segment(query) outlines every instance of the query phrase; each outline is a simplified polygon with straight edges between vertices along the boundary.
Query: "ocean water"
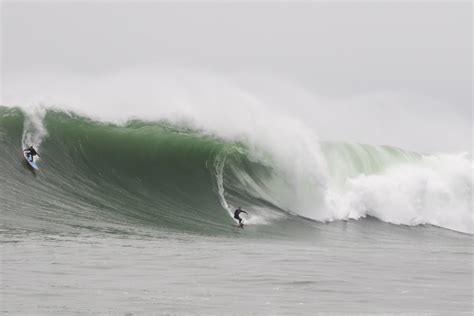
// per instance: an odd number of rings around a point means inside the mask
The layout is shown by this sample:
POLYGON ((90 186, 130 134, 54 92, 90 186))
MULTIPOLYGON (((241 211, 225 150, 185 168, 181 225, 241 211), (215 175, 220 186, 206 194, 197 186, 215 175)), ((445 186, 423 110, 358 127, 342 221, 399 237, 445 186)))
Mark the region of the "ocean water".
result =
POLYGON ((259 125, 257 136, 242 129, 220 132, 219 127, 190 123, 185 120, 131 118, 122 122, 114 122, 55 108, 36 108, 33 112, 16 107, 0 107, 0 279, 1 283, 0 310, 5 313, 36 314, 248 314, 269 315, 384 313, 425 314, 473 314, 473 262, 472 159, 468 153, 427 154, 386 146, 317 141, 303 126, 289 122, 289 130, 269 131, 266 125, 259 125), (41 156, 38 173, 29 169, 21 154, 22 147, 34 144, 41 156), (240 205, 249 212, 243 230, 232 220, 232 210, 240 205))
POLYGON ((229 229, 228 236, 208 236, 173 233, 114 231, 103 233, 82 233, 61 235, 30 233, 2 234, 2 312, 34 313, 175 314, 292 314, 341 313, 345 314, 362 313, 467 314, 472 314, 472 238, 455 233, 427 227, 411 228, 392 227, 374 220, 367 220, 362 223, 349 222, 314 228, 317 232, 296 240, 274 238, 266 239, 245 237, 247 230, 229 229))

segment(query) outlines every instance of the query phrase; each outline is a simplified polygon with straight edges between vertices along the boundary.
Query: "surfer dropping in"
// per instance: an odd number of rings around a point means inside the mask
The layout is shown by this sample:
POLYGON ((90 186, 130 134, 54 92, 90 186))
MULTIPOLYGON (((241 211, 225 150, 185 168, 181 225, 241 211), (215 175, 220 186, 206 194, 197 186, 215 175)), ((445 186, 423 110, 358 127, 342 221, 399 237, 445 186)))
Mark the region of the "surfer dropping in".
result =
POLYGON ((242 218, 240 217, 240 213, 244 213, 248 215, 249 214, 245 211, 240 208, 242 207, 238 207, 234 212, 234 218, 238 220, 239 222, 240 227, 243 227, 242 218))
POLYGON ((39 154, 36 151, 33 146, 28 147, 30 148, 24 149, 24 153, 25 151, 28 158, 32 163, 33 161, 34 156, 38 156, 39 158, 39 154))

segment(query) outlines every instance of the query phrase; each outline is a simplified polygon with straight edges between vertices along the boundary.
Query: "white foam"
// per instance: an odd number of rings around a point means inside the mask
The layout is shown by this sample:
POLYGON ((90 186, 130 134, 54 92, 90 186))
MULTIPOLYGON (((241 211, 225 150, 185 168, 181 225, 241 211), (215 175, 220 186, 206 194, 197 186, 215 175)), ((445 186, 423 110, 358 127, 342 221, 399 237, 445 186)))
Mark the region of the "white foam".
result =
POLYGON ((371 175, 361 175, 347 179, 347 187, 343 190, 337 190, 329 193, 330 204, 335 219, 344 219, 349 218, 356 219, 370 215, 387 222, 407 225, 430 224, 468 233, 474 233, 474 219, 472 199, 473 175, 474 166, 468 154, 442 154, 425 156, 418 162, 400 164, 389 168, 382 173, 371 175))

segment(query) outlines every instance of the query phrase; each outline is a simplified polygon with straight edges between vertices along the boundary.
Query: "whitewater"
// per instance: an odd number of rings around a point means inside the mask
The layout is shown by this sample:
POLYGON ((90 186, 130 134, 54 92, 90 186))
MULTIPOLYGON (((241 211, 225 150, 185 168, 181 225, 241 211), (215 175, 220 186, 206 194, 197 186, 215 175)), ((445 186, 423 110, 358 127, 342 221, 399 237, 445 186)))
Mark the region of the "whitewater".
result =
MULTIPOLYGON (((288 89, 295 94, 295 109, 291 113, 266 93, 259 93, 233 79, 203 71, 153 70, 139 68, 91 78, 67 74, 31 75, 6 83, 0 108, 0 196, 2 263, 2 304, 4 311, 54 313, 172 313, 223 314, 230 307, 238 314, 258 311, 264 314, 306 314, 312 311, 349 313, 378 312, 472 312, 472 239, 474 219, 472 196, 473 166, 469 144, 455 150, 429 151, 426 145, 434 140, 423 138, 418 150, 414 141, 407 149, 397 142, 369 143, 373 114, 368 106, 353 115, 369 138, 326 139, 319 136, 317 123, 307 117, 325 117, 320 106, 301 108, 310 98, 299 89, 288 89), (39 172, 30 171, 21 156, 21 150, 31 144, 40 152, 39 172), (235 226, 232 212, 238 205, 249 211, 243 230, 235 226), (19 294, 26 286, 32 298, 21 301, 19 294), (345 306, 338 305, 337 293, 347 293, 345 306), (87 307, 93 295, 102 297, 87 307), (37 295, 48 297, 39 305, 37 295), (230 301, 238 293, 250 293, 230 301)), ((437 138, 436 122, 417 122, 437 138)), ((409 133, 410 122, 397 127, 402 135, 409 133)), ((333 124, 338 136, 345 119, 333 124)), ((281 81, 275 87, 275 95, 284 93, 281 81)), ((332 101, 335 113, 344 108, 332 101)), ((329 100, 314 97, 318 104, 329 100)), ((445 115, 448 125, 456 121, 445 115)))

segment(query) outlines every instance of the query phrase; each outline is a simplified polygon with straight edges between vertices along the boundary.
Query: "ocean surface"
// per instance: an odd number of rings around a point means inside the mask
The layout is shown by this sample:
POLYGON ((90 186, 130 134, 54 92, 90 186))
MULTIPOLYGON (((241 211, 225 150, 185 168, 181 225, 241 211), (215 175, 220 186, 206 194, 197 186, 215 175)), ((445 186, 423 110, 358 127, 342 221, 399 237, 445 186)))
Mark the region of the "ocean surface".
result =
POLYGON ((284 133, 261 126, 258 135, 218 133, 215 128, 178 121, 134 118, 118 123, 54 108, 29 111, 15 107, 0 107, 0 312, 5 313, 34 314, 83 314, 286 315, 394 313, 393 314, 473 314, 473 249, 472 158, 469 153, 430 154, 386 146, 316 141, 294 125, 284 133), (33 172, 22 157, 22 149, 33 144, 41 156, 38 160, 39 171, 33 172), (239 228, 231 215, 238 205, 250 213, 244 217, 244 229, 239 228))

